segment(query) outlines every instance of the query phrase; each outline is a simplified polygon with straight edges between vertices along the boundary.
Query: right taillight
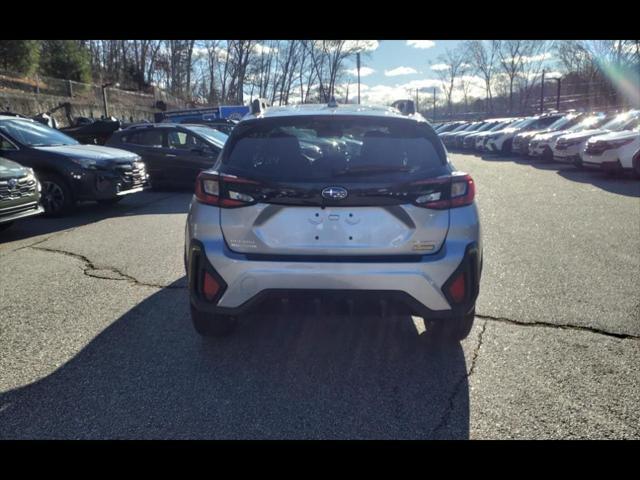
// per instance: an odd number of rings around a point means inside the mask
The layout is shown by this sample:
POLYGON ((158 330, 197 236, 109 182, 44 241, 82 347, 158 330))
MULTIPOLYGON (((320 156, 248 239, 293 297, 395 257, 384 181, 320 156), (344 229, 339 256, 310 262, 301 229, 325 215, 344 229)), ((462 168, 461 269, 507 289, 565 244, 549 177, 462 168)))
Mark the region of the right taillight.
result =
POLYGON ((422 202, 418 201, 419 206, 432 209, 446 209, 460 207, 472 204, 475 196, 475 184, 471 176, 467 174, 461 175, 454 175, 450 184, 448 195, 443 195, 445 198, 432 201, 426 201, 422 202))
POLYGON ((258 183, 250 180, 228 175, 222 175, 215 172, 201 172, 196 179, 195 192, 196 199, 200 202, 209 205, 213 205, 225 208, 239 207, 250 204, 254 202, 254 198, 249 195, 227 189, 227 191, 223 193, 222 180, 226 183, 232 184, 235 183, 258 183))

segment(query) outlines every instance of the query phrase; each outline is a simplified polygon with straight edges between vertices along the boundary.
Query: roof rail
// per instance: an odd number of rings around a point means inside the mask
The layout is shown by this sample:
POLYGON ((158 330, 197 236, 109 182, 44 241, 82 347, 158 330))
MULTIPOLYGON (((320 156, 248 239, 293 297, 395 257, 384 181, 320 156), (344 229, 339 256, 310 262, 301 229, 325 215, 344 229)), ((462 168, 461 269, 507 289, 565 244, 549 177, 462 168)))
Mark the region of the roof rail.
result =
POLYGON ((397 109, 404 115, 411 115, 416 113, 416 109, 415 104, 413 100, 398 100, 393 102, 391 106, 397 109))
POLYGON ((251 114, 252 114, 256 115, 264 112, 268 106, 267 100, 262 98, 258 98, 254 100, 253 100, 251 104, 251 114))

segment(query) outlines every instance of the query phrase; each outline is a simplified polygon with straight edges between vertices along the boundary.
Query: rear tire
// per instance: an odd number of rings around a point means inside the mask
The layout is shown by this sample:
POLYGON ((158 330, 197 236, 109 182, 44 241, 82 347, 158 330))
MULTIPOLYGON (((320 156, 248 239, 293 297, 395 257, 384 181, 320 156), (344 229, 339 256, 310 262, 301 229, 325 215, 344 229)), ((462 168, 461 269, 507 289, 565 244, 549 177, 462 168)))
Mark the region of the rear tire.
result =
POLYGON ((501 153, 504 155, 508 155, 512 153, 512 140, 506 140, 503 144, 501 148, 501 153))
POLYGON ((59 175, 51 173, 42 173, 36 175, 41 182, 42 188, 41 202, 45 211, 45 215, 54 217, 63 215, 71 211, 75 205, 75 201, 72 192, 64 178, 59 175))
POLYGON ((633 168, 634 174, 637 179, 640 179, 640 155, 636 155, 636 157, 633 162, 633 168))
POLYGON ((207 313, 198 310, 191 305, 191 317, 194 328, 199 335, 206 337, 222 337, 231 334, 237 326, 237 317, 233 316, 207 313))
POLYGON ((435 339, 446 342, 458 342, 464 340, 469 334, 473 325, 475 317, 475 307, 470 313, 460 317, 456 317, 449 319, 431 321, 430 328, 435 339))

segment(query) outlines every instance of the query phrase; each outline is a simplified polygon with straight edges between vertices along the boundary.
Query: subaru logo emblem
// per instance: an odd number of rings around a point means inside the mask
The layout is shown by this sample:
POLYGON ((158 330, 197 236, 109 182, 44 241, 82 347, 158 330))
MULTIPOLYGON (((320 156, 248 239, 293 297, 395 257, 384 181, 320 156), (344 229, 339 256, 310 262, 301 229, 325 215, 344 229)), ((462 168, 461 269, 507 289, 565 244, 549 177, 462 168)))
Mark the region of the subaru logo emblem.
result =
POLYGON ((14 189, 18 183, 18 180, 14 178, 10 179, 9 178, 8 185, 10 189, 14 189))
POLYGON ((321 193, 323 198, 333 200, 340 200, 345 199, 348 195, 347 189, 340 187, 328 187, 323 189, 321 193))

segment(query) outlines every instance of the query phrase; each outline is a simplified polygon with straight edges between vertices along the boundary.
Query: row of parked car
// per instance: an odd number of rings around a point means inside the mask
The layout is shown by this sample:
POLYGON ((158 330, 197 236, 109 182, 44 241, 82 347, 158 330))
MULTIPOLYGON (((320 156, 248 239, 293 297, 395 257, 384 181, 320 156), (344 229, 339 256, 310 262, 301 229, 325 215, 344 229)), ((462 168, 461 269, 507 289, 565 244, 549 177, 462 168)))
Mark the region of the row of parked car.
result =
POLYGON ((629 110, 622 112, 552 112, 534 116, 513 118, 495 118, 478 121, 450 122, 434 125, 436 131, 447 148, 451 150, 470 150, 507 155, 517 154, 539 161, 553 161, 572 164, 579 168, 595 168, 611 173, 619 173, 625 171, 633 171, 640 179, 640 110, 629 110))
POLYGON ((149 188, 193 187, 198 173, 212 167, 228 137, 227 133, 206 124, 150 123, 136 124, 114 130, 102 145, 82 143, 68 134, 33 119, 14 115, 0 115, 0 230, 4 230, 16 220, 40 214, 59 216, 70 212, 78 201, 96 201, 102 204, 115 204, 127 195, 134 194, 149 188))

